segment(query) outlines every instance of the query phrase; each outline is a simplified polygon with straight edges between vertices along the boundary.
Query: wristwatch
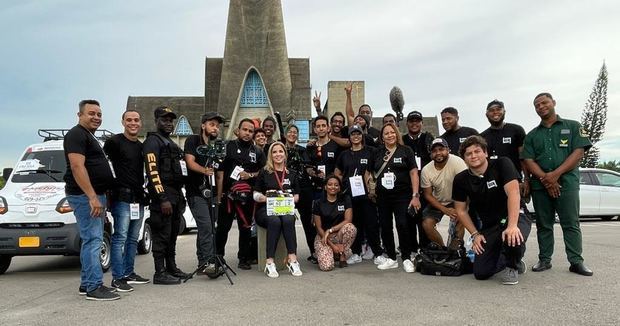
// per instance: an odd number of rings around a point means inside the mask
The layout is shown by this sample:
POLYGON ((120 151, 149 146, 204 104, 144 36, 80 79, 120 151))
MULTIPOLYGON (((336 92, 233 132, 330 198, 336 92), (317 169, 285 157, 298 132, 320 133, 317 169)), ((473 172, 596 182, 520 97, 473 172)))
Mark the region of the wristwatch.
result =
POLYGON ((417 198, 421 197, 419 196, 421 195, 417 192, 414 192, 412 196, 412 197, 417 198))

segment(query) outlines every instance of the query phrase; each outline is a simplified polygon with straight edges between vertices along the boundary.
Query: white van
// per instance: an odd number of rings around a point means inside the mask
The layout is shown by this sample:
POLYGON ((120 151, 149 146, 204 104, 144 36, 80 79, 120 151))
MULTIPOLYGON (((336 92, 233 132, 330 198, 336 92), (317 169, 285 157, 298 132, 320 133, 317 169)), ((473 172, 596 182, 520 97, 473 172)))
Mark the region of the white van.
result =
MULTIPOLYGON (((65 184, 63 180, 66 168, 62 139, 68 130, 47 129, 37 132, 45 141, 27 147, 14 169, 5 169, 2 174, 6 182, 5 187, 0 190, 0 275, 7 271, 13 256, 48 255, 80 255, 80 240, 79 231, 75 218, 65 196, 65 184)), ((110 236, 113 231, 111 215, 108 211, 104 225, 104 232, 100 258, 103 271, 110 268, 110 236)), ((150 252, 152 243, 149 226, 145 222, 148 218, 148 209, 146 209, 138 245, 138 253, 145 254, 150 252)), ((100 130, 94 134, 102 142, 113 134, 106 130, 100 130)))

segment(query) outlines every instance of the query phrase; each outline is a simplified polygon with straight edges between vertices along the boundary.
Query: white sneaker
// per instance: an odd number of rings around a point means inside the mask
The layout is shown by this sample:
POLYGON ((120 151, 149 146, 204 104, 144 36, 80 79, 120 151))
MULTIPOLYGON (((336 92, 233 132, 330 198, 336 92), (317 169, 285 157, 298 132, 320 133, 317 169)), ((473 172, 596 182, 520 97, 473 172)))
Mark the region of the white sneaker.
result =
POLYGON ((381 270, 393 269, 398 268, 398 262, 389 258, 386 258, 386 261, 376 267, 381 270))
POLYGON ((412 252, 410 256, 410 260, 413 262, 418 255, 418 252, 412 252))
POLYGON ((367 246, 367 250, 363 253, 362 258, 362 259, 366 260, 370 260, 373 259, 374 255, 374 254, 370 246, 367 246))
POLYGON ((386 256, 382 255, 374 257, 374 261, 373 261, 375 265, 380 265, 386 262, 388 258, 386 256))
POLYGON ((412 273, 415 272, 415 268, 414 265, 410 259, 407 259, 403 261, 403 267, 404 271, 408 273, 412 273))
POLYGON ((362 262, 362 258, 361 256, 357 254, 352 254, 347 260, 347 264, 351 265, 353 264, 360 263, 362 262))
POLYGON ((290 271, 293 276, 302 276, 303 274, 300 268, 298 261, 293 261, 295 262, 291 262, 287 263, 287 265, 290 271))
POLYGON ((276 268, 276 267, 275 263, 267 263, 265 267, 264 271, 268 277, 273 278, 278 278, 279 276, 279 274, 276 268))

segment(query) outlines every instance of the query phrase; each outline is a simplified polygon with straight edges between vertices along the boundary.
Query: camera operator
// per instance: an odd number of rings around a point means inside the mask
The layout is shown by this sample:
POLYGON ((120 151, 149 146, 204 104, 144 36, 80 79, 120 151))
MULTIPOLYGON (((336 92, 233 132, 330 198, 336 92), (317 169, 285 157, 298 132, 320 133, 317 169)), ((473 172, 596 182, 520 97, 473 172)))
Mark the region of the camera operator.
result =
POLYGON ((217 179, 217 197, 221 202, 218 214, 218 223, 216 233, 216 247, 218 255, 225 256, 225 247, 234 217, 237 219, 239 234, 238 268, 246 270, 252 269, 250 265, 257 256, 256 250, 252 250, 252 239, 251 235, 252 219, 254 203, 252 197, 252 188, 259 171, 265 164, 264 152, 254 144, 252 139, 255 129, 253 121, 247 118, 241 120, 238 126, 237 139, 229 141, 226 146, 226 157, 216 173, 217 179))
POLYGON ((198 232, 196 242, 196 250, 198 266, 209 263, 200 273, 215 273, 215 266, 213 259, 215 254, 212 224, 209 208, 211 197, 210 191, 215 190, 211 180, 214 180, 214 171, 220 162, 215 161, 205 153, 199 154, 196 150, 201 146, 215 146, 215 141, 218 137, 220 125, 224 121, 223 117, 214 112, 207 112, 202 116, 201 123, 201 131, 200 135, 193 135, 187 138, 184 148, 185 158, 189 172, 186 184, 186 195, 189 207, 196 221, 198 232))

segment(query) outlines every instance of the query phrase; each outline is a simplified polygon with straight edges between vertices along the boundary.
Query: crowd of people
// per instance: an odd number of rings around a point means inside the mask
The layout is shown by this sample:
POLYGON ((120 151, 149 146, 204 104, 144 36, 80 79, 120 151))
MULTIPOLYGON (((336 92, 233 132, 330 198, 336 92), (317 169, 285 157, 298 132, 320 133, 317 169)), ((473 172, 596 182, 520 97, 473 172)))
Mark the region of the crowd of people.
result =
POLYGON ((441 111, 441 121, 445 132, 437 137, 423 130, 423 115, 415 110, 406 116, 407 134, 401 135, 396 116, 388 114, 379 129, 371 125, 372 109, 365 103, 354 113, 350 85, 344 89, 347 98, 345 112, 336 112, 330 117, 323 115, 319 95, 313 100, 318 116, 312 120, 312 131, 317 136, 304 147, 298 144, 299 128, 293 124, 281 126, 270 116, 259 127, 250 119, 241 120, 234 131, 235 138, 226 142, 221 157, 205 155, 204 148, 214 149, 225 118, 214 112, 203 114, 200 134, 187 137, 183 150, 170 138, 177 116, 169 106, 154 109, 156 132, 148 133, 143 144, 137 139, 144 120, 137 111, 127 110, 122 115, 123 132, 108 139, 102 147, 93 134, 101 124, 101 108, 96 100, 85 100, 79 103, 79 123, 65 135, 64 146, 67 160, 66 191, 78 223, 82 240, 80 294, 91 300, 117 300, 120 292, 133 291, 132 285, 151 282, 134 271, 134 258, 145 205, 150 209, 149 223, 153 238, 154 284, 176 285, 190 276, 176 264, 176 240, 183 211, 188 205, 197 223, 196 255, 199 274, 219 275, 232 222, 236 219, 239 235, 237 268, 248 270, 259 263, 255 227, 266 229, 264 273, 271 278, 279 277, 276 259, 278 240, 283 237, 286 247, 286 266, 291 275, 298 277, 304 275, 297 253, 296 219, 300 219, 310 255, 306 260, 325 272, 371 259, 380 271, 402 267, 406 273, 415 272, 414 260, 418 252, 432 242, 440 246, 463 245, 467 229, 475 255, 473 272, 476 279, 487 279, 500 272, 502 284, 517 284, 519 275, 527 270, 523 257, 531 226, 525 203, 532 199, 537 216, 538 262, 531 268, 535 273, 550 269, 553 252, 553 225, 556 212, 559 217, 571 272, 589 276, 594 273, 583 264, 581 231, 579 225, 579 161, 591 146, 587 133, 577 122, 561 118, 555 111, 556 102, 550 93, 537 94, 533 103, 541 123, 527 134, 521 126, 505 122, 506 109, 501 101, 493 100, 485 108, 490 127, 482 132, 460 125, 458 110, 450 106, 441 111), (112 237, 112 283, 105 287, 98 257, 106 208, 114 217, 114 233, 112 237), (451 233, 445 242, 437 227, 445 215, 450 221, 451 233), (393 230, 395 225, 398 236, 397 247, 393 230), (146 194, 143 188, 145 172, 147 181, 146 194))

